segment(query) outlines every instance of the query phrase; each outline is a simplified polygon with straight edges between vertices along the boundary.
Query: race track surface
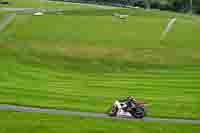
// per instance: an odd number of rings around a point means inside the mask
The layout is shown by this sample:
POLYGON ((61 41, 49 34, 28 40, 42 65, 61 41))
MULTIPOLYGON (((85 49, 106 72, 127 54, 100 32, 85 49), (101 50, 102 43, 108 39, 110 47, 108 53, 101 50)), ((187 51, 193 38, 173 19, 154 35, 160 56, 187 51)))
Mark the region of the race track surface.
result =
MULTIPOLYGON (((52 114, 72 115, 77 115, 85 117, 91 117, 108 118, 115 119, 132 120, 138 120, 140 119, 128 118, 122 118, 111 117, 106 114, 100 113, 84 112, 72 111, 62 110, 54 109, 40 108, 36 107, 22 106, 14 105, 4 104, 0 104, 0 110, 12 111, 27 112, 40 112, 52 114)), ((200 124, 200 120, 191 120, 181 119, 163 118, 146 117, 142 119, 139 120, 148 121, 156 121, 169 122, 182 123, 199 124, 200 124)))

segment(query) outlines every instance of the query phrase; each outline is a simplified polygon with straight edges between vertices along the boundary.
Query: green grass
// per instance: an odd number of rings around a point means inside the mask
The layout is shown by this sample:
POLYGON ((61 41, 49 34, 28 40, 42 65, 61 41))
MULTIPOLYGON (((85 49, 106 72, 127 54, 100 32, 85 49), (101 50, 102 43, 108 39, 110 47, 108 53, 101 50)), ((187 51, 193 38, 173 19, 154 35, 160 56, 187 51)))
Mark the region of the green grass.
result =
POLYGON ((193 18, 188 16, 175 14, 154 12, 147 12, 151 16, 146 15, 144 11, 129 12, 129 10, 98 10, 85 10, 82 12, 78 10, 66 12, 65 15, 59 15, 47 14, 43 16, 21 15, 17 15, 17 19, 8 27, 6 31, 0 34, 0 58, 1 62, 0 69, 0 103, 7 103, 36 106, 98 112, 105 112, 111 105, 114 100, 120 97, 131 95, 136 96, 137 99, 142 100, 148 103, 149 116, 196 119, 200 119, 199 93, 200 89, 200 69, 199 64, 200 60, 199 49, 199 36, 200 31, 198 18, 193 18), (168 35, 164 42, 160 42, 159 38, 169 19, 175 15, 178 19, 174 28, 168 35), (111 16, 115 12, 131 13, 127 21, 121 21, 111 16))
MULTIPOLYGON (((127 21, 123 21, 111 16, 113 13, 118 11, 118 10, 109 10, 105 11, 101 10, 88 10, 80 12, 77 10, 75 11, 67 11, 65 15, 46 15, 42 17, 33 17, 30 15, 18 15, 17 28, 18 39, 25 40, 36 40, 43 41, 47 40, 52 41, 56 41, 61 40, 73 43, 84 43, 101 46, 107 47, 138 48, 155 48, 166 47, 175 48, 184 47, 188 48, 190 43, 194 47, 199 47, 198 43, 200 40, 197 34, 200 32, 199 23, 197 20, 193 20, 189 18, 180 17, 174 27, 172 32, 168 35, 164 42, 160 43, 160 37, 166 26, 169 21, 170 17, 158 17, 160 16, 149 17, 141 15, 137 16, 130 16, 127 21), (89 12, 94 12, 94 14, 89 14, 89 12), (19 30, 23 28, 27 30, 19 30)), ((122 12, 127 12, 127 10, 119 10, 122 12)))
POLYGON ((200 125, 185 124, 154 122, 133 121, 119 120, 104 119, 98 118, 100 119, 92 118, 88 118, 76 116, 49 115, 44 113, 29 113, 11 112, 1 111, 0 114, 1 119, 0 120, 0 132, 3 133, 11 133, 15 132, 26 133, 34 132, 51 133, 57 132, 62 133, 70 132, 71 133, 107 133, 116 133, 114 132, 122 133, 126 132, 127 133, 137 132, 138 133, 163 133, 161 132, 170 133, 198 133, 200 129, 200 125))
POLYGON ((0 23, 3 19, 4 15, 0 13, 0 23))
POLYGON ((1 65, 0 101, 2 103, 8 103, 26 105, 51 107, 75 110, 101 112, 105 112, 110 106, 113 100, 120 97, 130 95, 136 96, 139 100, 143 100, 149 104, 149 116, 188 118, 198 119, 199 117, 199 76, 200 71, 198 66, 157 65, 140 64, 130 63, 122 60, 111 58, 90 58, 67 56, 57 54, 42 52, 38 52, 37 49, 33 50, 28 46, 20 44, 15 48, 15 44, 11 44, 8 48, 1 48, 1 59, 3 63, 1 65))
POLYGON ((0 11, 0 23, 2 21, 4 16, 6 13, 7 12, 0 11))

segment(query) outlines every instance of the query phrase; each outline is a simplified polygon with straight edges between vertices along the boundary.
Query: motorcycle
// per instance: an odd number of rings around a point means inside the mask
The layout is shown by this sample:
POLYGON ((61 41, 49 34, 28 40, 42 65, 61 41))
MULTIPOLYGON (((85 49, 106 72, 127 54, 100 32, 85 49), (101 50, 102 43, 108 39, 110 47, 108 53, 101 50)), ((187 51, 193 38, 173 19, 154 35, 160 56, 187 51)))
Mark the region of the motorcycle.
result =
POLYGON ((123 117, 134 118, 139 119, 143 118, 146 114, 145 104, 141 102, 137 102, 134 106, 130 107, 129 108, 125 102, 123 102, 115 101, 113 105, 110 114, 109 112, 109 116, 116 117, 123 117))

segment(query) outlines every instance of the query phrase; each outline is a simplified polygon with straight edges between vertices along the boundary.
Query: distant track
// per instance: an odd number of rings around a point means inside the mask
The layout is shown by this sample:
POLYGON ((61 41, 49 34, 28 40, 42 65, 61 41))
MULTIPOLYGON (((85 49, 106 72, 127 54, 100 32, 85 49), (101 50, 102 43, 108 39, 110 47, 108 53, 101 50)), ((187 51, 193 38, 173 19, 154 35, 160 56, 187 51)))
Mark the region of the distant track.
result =
MULTIPOLYGON (((92 117, 109 118, 117 119, 130 120, 139 120, 137 119, 125 118, 121 118, 109 117, 107 114, 99 113, 85 112, 71 111, 62 110, 54 109, 41 108, 25 106, 12 105, 6 104, 0 104, 0 110, 14 111, 25 112, 42 112, 51 114, 55 114, 72 115, 77 115, 87 117, 92 117)), ((147 121, 156 121, 167 122, 184 123, 196 124, 200 124, 200 120, 193 120, 179 119, 163 118, 156 118, 150 117, 146 117, 140 120, 147 121)))
POLYGON ((115 6, 103 5, 95 4, 85 3, 73 2, 69 2, 65 1, 67 2, 60 1, 56 1, 48 0, 48 3, 62 3, 67 5, 68 4, 80 5, 84 5, 82 6, 86 5, 84 6, 94 7, 102 9, 113 9, 120 8, 115 6))
POLYGON ((55 13, 65 11, 64 9, 58 8, 51 8, 47 9, 43 8, 0 8, 0 11, 3 11, 15 13, 19 13, 32 14, 38 12, 51 13, 55 13))
POLYGON ((1 20, 0 21, 0 32, 4 30, 4 27, 5 29, 7 25, 15 18, 16 14, 14 12, 13 14, 9 14, 5 15, 3 19, 1 20))
POLYGON ((45 10, 43 9, 29 8, 1 8, 0 10, 9 12, 22 13, 32 13, 37 12, 45 10))

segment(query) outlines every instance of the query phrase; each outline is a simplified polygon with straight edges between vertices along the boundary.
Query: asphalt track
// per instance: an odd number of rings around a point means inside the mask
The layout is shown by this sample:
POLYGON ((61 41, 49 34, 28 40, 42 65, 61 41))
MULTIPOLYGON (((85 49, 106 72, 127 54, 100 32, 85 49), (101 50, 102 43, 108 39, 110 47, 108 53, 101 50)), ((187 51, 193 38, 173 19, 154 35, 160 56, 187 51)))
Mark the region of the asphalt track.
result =
POLYGON ((68 4, 80 5, 84 5, 82 6, 86 5, 84 6, 94 7, 102 9, 115 9, 120 7, 105 5, 94 4, 86 3, 82 3, 74 2, 70 2, 56 1, 48 0, 48 3, 62 3, 67 5, 68 4))
MULTIPOLYGON (((106 114, 100 113, 84 112, 72 111, 62 110, 54 109, 42 108, 26 106, 22 106, 6 104, 0 104, 0 111, 2 110, 6 111, 10 111, 27 112, 36 112, 43 113, 54 114, 71 115, 76 115, 86 117, 106 118, 115 119, 132 120, 138 120, 140 119, 126 118, 122 118, 111 117, 106 114)), ((177 119, 167 118, 158 118, 150 117, 146 117, 142 119, 139 120, 144 121, 157 121, 166 122, 183 123, 196 124, 200 124, 200 120, 177 119)))

